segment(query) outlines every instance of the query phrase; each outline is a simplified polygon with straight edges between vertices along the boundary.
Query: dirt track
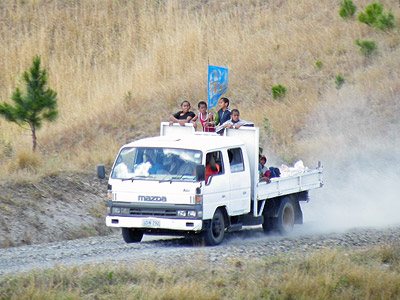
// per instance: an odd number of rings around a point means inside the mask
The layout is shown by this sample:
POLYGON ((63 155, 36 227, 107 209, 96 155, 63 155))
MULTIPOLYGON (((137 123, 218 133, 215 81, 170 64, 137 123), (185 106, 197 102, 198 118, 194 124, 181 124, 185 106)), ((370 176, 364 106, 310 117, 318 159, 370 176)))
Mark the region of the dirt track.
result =
POLYGON ((147 263, 158 265, 175 266, 181 264, 188 264, 201 261, 202 264, 224 265, 227 260, 236 260, 263 259, 280 254, 289 255, 305 255, 311 251, 329 248, 333 249, 337 248, 346 249, 366 248, 379 245, 400 244, 400 227, 376 229, 361 229, 338 233, 311 235, 306 234, 307 225, 296 227, 291 236, 285 237, 264 235, 261 228, 255 228, 235 233, 227 234, 226 239, 221 245, 214 247, 204 247, 191 239, 185 238, 157 237, 157 238, 145 236, 143 242, 136 244, 125 244, 119 234, 103 237, 94 237, 82 239, 0 249, 0 276, 17 272, 55 267, 55 265, 66 266, 118 262, 124 262, 130 265, 141 263, 147 263))
POLYGON ((110 262, 147 263, 167 265, 186 264, 200 261, 205 263, 222 264, 231 259, 260 259, 280 254, 299 255, 308 254, 311 250, 329 248, 363 248, 377 245, 400 244, 400 225, 388 228, 374 229, 359 229, 346 232, 309 234, 315 230, 315 224, 307 223, 295 227, 293 234, 287 237, 265 235, 260 227, 233 233, 227 233, 226 238, 219 247, 203 247, 198 241, 187 238, 159 237, 145 236, 143 242, 138 244, 125 244, 118 230, 112 231, 106 227, 104 221, 106 210, 106 186, 101 184, 94 174, 69 174, 63 173, 46 178, 36 184, 10 185, 0 184, 0 246, 0 276, 16 272, 55 267, 55 265, 66 266, 110 262))

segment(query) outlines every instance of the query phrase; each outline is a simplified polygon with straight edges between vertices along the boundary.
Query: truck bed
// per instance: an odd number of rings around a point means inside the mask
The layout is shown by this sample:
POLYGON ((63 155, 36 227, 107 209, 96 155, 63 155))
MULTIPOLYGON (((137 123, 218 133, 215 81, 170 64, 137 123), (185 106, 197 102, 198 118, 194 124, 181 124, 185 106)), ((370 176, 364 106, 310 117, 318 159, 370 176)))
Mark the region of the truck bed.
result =
POLYGON ((317 169, 305 171, 305 172, 300 174, 288 177, 282 177, 272 178, 270 183, 262 182, 257 182, 257 191, 256 200, 263 200, 280 196, 291 194, 298 192, 307 191, 312 189, 319 188, 323 186, 322 173, 322 168, 320 165, 317 169))

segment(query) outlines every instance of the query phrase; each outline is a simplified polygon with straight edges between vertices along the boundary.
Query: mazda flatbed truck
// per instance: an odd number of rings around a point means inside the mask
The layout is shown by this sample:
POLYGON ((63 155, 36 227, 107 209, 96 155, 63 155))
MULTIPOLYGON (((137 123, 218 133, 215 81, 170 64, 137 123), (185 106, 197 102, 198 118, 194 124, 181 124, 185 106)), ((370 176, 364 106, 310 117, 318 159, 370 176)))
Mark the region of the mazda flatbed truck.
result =
MULTIPOLYGON (((242 127, 238 129, 226 129, 224 135, 196 131, 190 123, 185 126, 161 122, 160 136, 136 140, 121 147, 113 165, 108 180, 108 214, 106 218, 106 226, 122 228, 122 237, 127 243, 140 242, 144 234, 191 235, 200 235, 207 245, 217 245, 222 242, 226 231, 236 231, 245 226, 262 225, 264 232, 277 231, 284 235, 292 231, 294 224, 301 224, 303 220, 300 201, 308 201, 308 190, 323 187, 323 169, 320 162, 317 168, 292 176, 271 178, 270 183, 259 180, 259 127, 242 127), (218 173, 208 177, 206 182, 206 158, 212 157, 220 167, 218 173)), ((105 167, 101 164, 98 168, 98 177, 105 178, 105 167)))

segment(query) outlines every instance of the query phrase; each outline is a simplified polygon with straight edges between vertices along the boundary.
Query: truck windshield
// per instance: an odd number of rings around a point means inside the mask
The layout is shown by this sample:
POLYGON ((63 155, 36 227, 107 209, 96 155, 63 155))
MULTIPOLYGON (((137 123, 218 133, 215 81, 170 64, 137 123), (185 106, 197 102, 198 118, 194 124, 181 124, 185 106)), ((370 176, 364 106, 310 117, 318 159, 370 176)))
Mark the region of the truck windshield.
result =
POLYGON ((196 165, 201 164, 202 158, 202 154, 200 151, 184 149, 162 148, 123 148, 120 153, 113 168, 111 178, 116 179, 131 179, 169 181, 195 181, 196 175, 195 173, 196 165))

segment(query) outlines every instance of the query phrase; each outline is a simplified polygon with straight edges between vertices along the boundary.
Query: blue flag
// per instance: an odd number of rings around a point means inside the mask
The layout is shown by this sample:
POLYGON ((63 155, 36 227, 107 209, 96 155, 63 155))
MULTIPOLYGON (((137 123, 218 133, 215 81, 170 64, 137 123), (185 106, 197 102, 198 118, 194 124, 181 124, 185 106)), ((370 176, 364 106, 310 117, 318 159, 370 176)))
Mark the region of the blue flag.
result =
POLYGON ((228 88, 228 68, 213 66, 208 65, 208 107, 209 109, 217 105, 218 101, 222 94, 226 92, 228 88))

